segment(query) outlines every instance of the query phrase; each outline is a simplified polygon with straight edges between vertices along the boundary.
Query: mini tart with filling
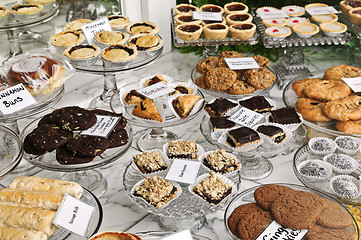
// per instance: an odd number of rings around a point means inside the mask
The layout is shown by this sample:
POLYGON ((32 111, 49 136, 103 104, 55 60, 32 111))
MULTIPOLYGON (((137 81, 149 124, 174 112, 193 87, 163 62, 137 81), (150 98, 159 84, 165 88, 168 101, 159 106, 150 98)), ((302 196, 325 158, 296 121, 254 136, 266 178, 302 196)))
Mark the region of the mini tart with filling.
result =
POLYGON ((200 10, 199 8, 193 5, 189 4, 180 4, 174 7, 174 11, 176 15, 192 15, 193 10, 194 11, 199 12, 200 10))
POLYGON ((287 26, 291 27, 295 25, 295 24, 302 23, 306 23, 310 21, 306 18, 302 17, 290 17, 292 18, 288 18, 287 21, 287 26))
POLYGON ((308 4, 303 7, 306 9, 306 10, 312 8, 327 7, 328 7, 328 5, 323 3, 310 3, 312 4, 308 4))
POLYGON ((358 8, 355 8, 349 11, 350 22, 357 25, 361 25, 361 7, 356 7, 358 8))
POLYGON ((345 1, 341 1, 339 4, 341 8, 342 13, 346 15, 348 15, 349 11, 354 8, 359 7, 361 7, 361 1, 357 0, 343 0, 345 1))
POLYGON ((230 26, 229 30, 232 36, 233 37, 242 40, 247 40, 253 37, 254 34, 256 29, 256 25, 252 23, 244 23, 242 24, 235 24, 230 26))
POLYGON ((341 34, 346 31, 347 31, 347 26, 344 24, 337 22, 325 22, 327 23, 321 23, 320 25, 320 29, 326 34, 324 35, 333 36, 340 34, 341 34))
POLYGON ((289 16, 294 17, 301 16, 305 14, 305 9, 302 7, 294 5, 290 5, 292 6, 285 6, 280 9, 284 10, 289 16))
POLYGON ((55 34, 50 39, 51 46, 52 45, 58 47, 68 47, 76 45, 81 44, 85 39, 84 35, 81 32, 77 31, 66 31, 55 34))
POLYGON ((199 39, 200 36, 203 30, 202 26, 194 24, 185 24, 181 25, 178 25, 175 29, 175 31, 180 39, 187 41, 195 40, 199 39))
POLYGON ((207 4, 200 7, 200 9, 201 12, 218 12, 222 14, 223 16, 224 11, 225 10, 221 7, 217 5, 211 4, 207 4))
POLYGON ((326 14, 322 15, 314 15, 312 16, 312 20, 318 23, 331 22, 336 22, 338 20, 338 16, 335 14, 326 14))
POLYGON ((158 35, 142 34, 138 34, 133 36, 129 39, 128 44, 130 46, 134 46, 136 47, 138 51, 150 51, 158 49, 162 47, 163 45, 163 40, 158 35))
POLYGON ((226 20, 228 25, 231 25, 243 23, 251 23, 253 19, 252 15, 251 15, 247 13, 239 13, 235 14, 231 14, 226 16, 226 20))
POLYGON ((49 4, 54 2, 57 0, 25 0, 25 2, 31 4, 36 4, 34 3, 39 4, 45 5, 43 4, 49 4))
POLYGON ((292 32, 290 28, 283 26, 281 27, 269 27, 265 29, 265 34, 269 36, 280 40, 285 38, 290 35, 291 35, 292 32))
POLYGON ((128 46, 121 44, 116 44, 110 46, 102 51, 101 55, 102 59, 103 59, 110 62, 122 62, 129 61, 133 59, 137 56, 138 52, 136 48, 133 46, 128 46))
POLYGON ((194 18, 190 15, 176 15, 174 18, 174 19, 176 23, 176 25, 187 24, 196 24, 200 25, 202 21, 203 20, 196 19, 192 19, 194 18))
POLYGON ((65 25, 65 30, 71 30, 75 31, 82 30, 82 26, 88 24, 92 22, 92 20, 88 19, 79 19, 75 20, 65 25))
POLYGON ((315 34, 319 32, 319 28, 316 24, 310 23, 298 23, 300 24, 295 24, 292 28, 293 31, 300 37, 305 38, 310 37, 315 34))
POLYGON ((262 12, 266 12, 265 13, 276 10, 280 10, 279 9, 272 7, 268 6, 264 6, 266 7, 261 7, 256 10, 257 15, 258 14, 262 12))
POLYGON ((79 45, 71 47, 70 47, 66 49, 63 53, 63 55, 73 60, 79 60, 90 59, 99 56, 100 52, 100 48, 95 45, 79 45))
POLYGON ((43 5, 39 4, 20 4, 13 6, 11 9, 12 14, 18 14, 22 15, 35 14, 41 12, 43 9, 43 5))
POLYGON ((127 32, 134 35, 137 34, 143 33, 150 34, 154 35, 158 33, 160 29, 155 23, 147 21, 139 21, 128 25, 126 29, 127 32))
POLYGON ((5 7, 1 6, 0 9, 0 19, 5 17, 9 15, 10 11, 10 10, 5 7))
POLYGON ((274 26, 284 26, 288 23, 287 22, 286 18, 274 18, 272 19, 264 19, 263 18, 262 23, 265 25, 269 27, 274 26))
POLYGON ((227 15, 232 14, 238 14, 247 13, 249 9, 248 6, 240 2, 232 2, 224 5, 224 10, 227 15))
POLYGON ((112 29, 122 29, 126 27, 130 22, 129 18, 121 15, 111 15, 107 17, 110 25, 112 29))
POLYGON ((201 25, 204 26, 205 26, 209 24, 217 23, 226 24, 226 18, 224 17, 222 17, 222 21, 217 21, 203 20, 201 21, 201 25))
POLYGON ((206 38, 211 39, 222 39, 226 38, 229 30, 229 28, 228 26, 224 24, 215 23, 213 24, 209 24, 203 27, 203 31, 206 38))
POLYGON ((95 39, 98 43, 106 45, 123 44, 127 42, 129 38, 128 34, 125 33, 120 31, 101 31, 103 32, 98 32, 95 37, 95 39))

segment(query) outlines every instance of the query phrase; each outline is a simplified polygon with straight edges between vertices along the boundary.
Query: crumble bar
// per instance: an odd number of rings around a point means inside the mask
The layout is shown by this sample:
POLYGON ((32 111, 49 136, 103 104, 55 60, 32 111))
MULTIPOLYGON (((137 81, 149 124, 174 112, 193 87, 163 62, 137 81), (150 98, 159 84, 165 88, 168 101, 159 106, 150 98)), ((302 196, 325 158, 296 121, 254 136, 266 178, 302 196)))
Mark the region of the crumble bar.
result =
POLYGON ((170 141, 169 143, 168 150, 168 154, 169 158, 180 158, 197 159, 198 157, 197 152, 198 154, 198 149, 197 145, 194 141, 186 140, 182 140, 180 141, 170 141))
POLYGON ((230 155, 223 149, 221 150, 217 150, 209 154, 204 158, 203 163, 210 169, 218 173, 225 174, 239 169, 240 167, 240 162, 234 157, 230 155))
POLYGON ((153 152, 144 152, 140 154, 137 154, 133 156, 134 161, 140 171, 145 174, 149 174, 157 171, 161 171, 167 169, 167 165, 164 161, 161 155, 156 151, 151 151, 153 152))

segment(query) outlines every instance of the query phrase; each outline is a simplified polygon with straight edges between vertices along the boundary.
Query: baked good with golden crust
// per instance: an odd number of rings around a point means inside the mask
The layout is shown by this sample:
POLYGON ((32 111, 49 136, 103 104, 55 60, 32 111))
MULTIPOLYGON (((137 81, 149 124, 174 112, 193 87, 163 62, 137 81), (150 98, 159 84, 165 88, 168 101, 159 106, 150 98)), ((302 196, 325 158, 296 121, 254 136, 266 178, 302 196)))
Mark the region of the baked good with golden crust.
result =
POLYGON ((204 74, 208 72, 211 69, 216 67, 218 62, 218 58, 213 56, 210 56, 201 61, 197 63, 196 68, 197 72, 200 73, 204 74))
POLYGON ((256 88, 253 87, 253 86, 242 80, 238 80, 238 78, 233 85, 227 90, 227 93, 234 95, 250 94, 254 92, 255 92, 256 88))
POLYGON ((361 69, 357 67, 345 65, 336 65, 338 66, 334 66, 325 71, 323 78, 323 79, 328 80, 336 80, 343 81, 342 78, 347 78, 360 77, 361 75, 361 69))
POLYGON ((216 67, 218 68, 211 69, 206 75, 205 79, 205 83, 208 88, 212 90, 219 91, 224 91, 228 89, 235 83, 237 75, 236 73, 228 68, 222 67, 216 67))
POLYGON ((137 117, 156 121, 161 122, 163 121, 159 112, 153 100, 147 98, 143 101, 142 101, 138 104, 135 107, 132 111, 132 114, 137 117))
POLYGON ((256 25, 252 23, 241 23, 239 24, 235 24, 230 26, 229 30, 232 36, 233 37, 239 39, 243 41, 248 40, 252 38, 256 30, 256 25))
POLYGON ((245 81, 253 86, 257 89, 266 89, 270 87, 276 79, 276 75, 272 72, 269 70, 265 68, 261 68, 259 69, 254 69, 246 70, 244 73, 244 75, 245 81))
POLYGON ((310 228, 306 235, 306 239, 309 240, 352 240, 353 238, 349 231, 346 229, 337 229, 324 227, 316 224, 310 228))
POLYGON ((350 22, 357 25, 361 25, 361 7, 359 7, 351 9, 348 13, 350 20, 350 22))
POLYGON ((316 82, 322 81, 322 79, 318 78, 303 78, 305 79, 300 79, 296 81, 292 84, 292 89, 296 94, 299 97, 307 97, 305 93, 304 94, 304 90, 307 86, 316 82))
POLYGON ((201 98, 200 96, 196 95, 181 95, 172 101, 172 104, 175 110, 181 119, 183 119, 187 117, 190 113, 195 105, 201 98))
POLYGON ((310 98, 301 98, 296 102, 295 107, 297 112, 301 114, 304 119, 312 121, 331 121, 332 119, 327 116, 323 111, 323 108, 325 104, 325 102, 318 100, 310 98))
POLYGON ((242 54, 235 51, 226 51, 222 52, 218 58, 218 62, 217 66, 220 67, 228 67, 227 63, 224 60, 224 58, 240 58, 245 57, 242 54))
POLYGON ((324 101, 336 100, 337 99, 343 98, 349 96, 352 92, 351 88, 345 83, 342 81, 328 80, 325 80, 317 82, 311 84, 304 88, 304 92, 308 97, 324 101))
POLYGON ((204 36, 208 39, 213 39, 220 40, 226 38, 228 33, 229 28, 226 24, 216 23, 212 23, 214 24, 209 24, 203 27, 204 36))
POLYGON ((194 80, 196 84, 200 87, 204 89, 208 89, 207 85, 205 84, 205 80, 206 74, 202 74, 202 75, 198 77, 194 80))
POLYGON ((346 134, 361 134, 361 120, 355 120, 357 121, 349 120, 347 121, 337 121, 336 126, 337 130, 342 132, 346 134))
POLYGON ((175 31, 180 39, 186 41, 198 40, 203 30, 202 26, 195 24, 181 24, 183 25, 178 25, 175 29, 175 31))
POLYGON ((350 95, 350 96, 343 98, 330 101, 326 103, 323 110, 326 115, 331 118, 334 119, 341 121, 356 120, 360 120, 361 118, 361 97, 356 95, 350 95))

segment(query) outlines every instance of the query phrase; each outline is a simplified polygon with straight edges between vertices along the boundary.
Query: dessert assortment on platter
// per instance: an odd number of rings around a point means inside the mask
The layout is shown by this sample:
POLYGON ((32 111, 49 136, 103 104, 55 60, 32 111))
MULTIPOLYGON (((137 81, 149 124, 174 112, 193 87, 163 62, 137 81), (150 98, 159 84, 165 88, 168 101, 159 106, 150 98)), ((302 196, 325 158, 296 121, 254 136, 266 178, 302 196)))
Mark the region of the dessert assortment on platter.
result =
POLYGON ((305 124, 310 127, 319 131, 335 136, 346 134, 361 135, 360 124, 361 117, 358 113, 360 108, 360 97, 354 93, 351 89, 341 78, 356 78, 361 76, 361 69, 353 66, 343 65, 336 65, 324 71, 319 71, 302 76, 302 79, 296 79, 290 82, 285 89, 283 95, 284 101, 287 106, 294 106, 299 113, 303 116, 305 124))
POLYGON ((348 16, 349 20, 351 23, 356 25, 359 26, 361 25, 361 2, 357 0, 344 0, 339 3, 341 10, 344 15, 348 16))
POLYGON ((355 239, 359 239, 359 229, 354 218, 344 206, 327 195, 319 191, 307 187, 290 184, 269 184, 251 188, 241 193, 232 200, 225 211, 224 220, 228 235, 232 239, 248 239, 253 240, 260 236, 264 236, 264 240, 273 236, 277 237, 292 238, 296 236, 303 239, 343 239, 348 240, 355 239), (272 223, 273 229, 268 228, 272 223))
POLYGON ((215 96, 219 97, 223 96, 231 98, 239 98, 244 96, 257 95, 261 95, 266 93, 271 90, 277 81, 277 77, 273 70, 269 67, 271 62, 265 57, 259 55, 251 57, 245 57, 240 53, 233 51, 223 51, 218 58, 213 56, 204 59, 199 62, 198 63, 192 73, 192 81, 206 93, 215 96), (237 70, 231 70, 225 60, 231 58, 243 59, 253 58, 260 68, 237 70))

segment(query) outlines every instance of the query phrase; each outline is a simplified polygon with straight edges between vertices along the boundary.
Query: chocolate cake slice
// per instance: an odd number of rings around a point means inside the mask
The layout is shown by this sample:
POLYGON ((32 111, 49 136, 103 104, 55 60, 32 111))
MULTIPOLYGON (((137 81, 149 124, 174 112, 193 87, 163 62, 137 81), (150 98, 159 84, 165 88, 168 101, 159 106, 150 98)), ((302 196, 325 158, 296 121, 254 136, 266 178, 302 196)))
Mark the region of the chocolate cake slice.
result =
POLYGON ((260 137, 258 133, 252 129, 247 127, 241 127, 236 129, 228 131, 227 142, 231 147, 237 148, 248 144, 260 142, 260 137))
POLYGON ((271 110, 272 106, 263 96, 254 96, 254 97, 244 100, 239 101, 239 103, 240 105, 256 112, 261 113, 267 112, 271 110))

